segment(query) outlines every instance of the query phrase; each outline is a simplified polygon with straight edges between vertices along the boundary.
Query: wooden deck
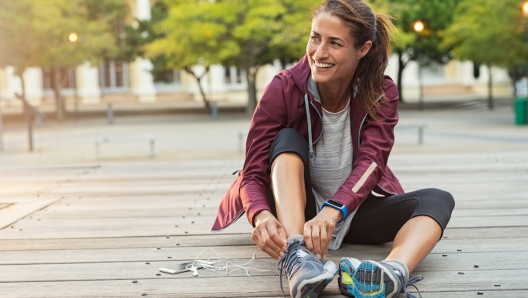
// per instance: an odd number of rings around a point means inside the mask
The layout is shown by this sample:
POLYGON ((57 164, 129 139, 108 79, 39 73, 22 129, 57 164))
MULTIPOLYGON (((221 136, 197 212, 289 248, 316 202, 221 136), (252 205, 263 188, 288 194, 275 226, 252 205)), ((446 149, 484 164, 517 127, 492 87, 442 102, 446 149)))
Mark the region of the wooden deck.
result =
MULTIPOLYGON (((251 228, 244 217, 223 233, 211 234, 210 230, 220 198, 233 180, 232 172, 240 168, 241 161, 205 161, 201 162, 168 162, 124 163, 65 166, 14 167, 0 170, 0 294, 11 297, 282 297, 276 263, 259 250, 250 239, 251 228), (262 272, 250 270, 251 278, 241 271, 228 274, 200 269, 200 276, 195 278, 189 273, 174 275, 160 274, 159 267, 175 268, 177 263, 192 260, 206 247, 213 247, 223 261, 239 264, 246 263, 255 253, 257 258, 250 266, 271 271, 262 272)), ((480 294, 486 297, 528 297, 528 156, 526 152, 511 153, 422 155, 392 156, 390 163, 407 190, 430 187, 446 189, 455 195, 456 207, 444 238, 414 273, 426 277, 418 286, 424 297, 472 297, 480 294)), ((362 259, 384 259, 391 245, 377 246, 344 245, 342 249, 331 253, 330 259, 337 262, 341 256, 352 256, 362 259)), ((336 279, 326 288, 323 297, 340 297, 336 279)), ((215 255, 207 251, 199 258, 204 259, 215 255)))

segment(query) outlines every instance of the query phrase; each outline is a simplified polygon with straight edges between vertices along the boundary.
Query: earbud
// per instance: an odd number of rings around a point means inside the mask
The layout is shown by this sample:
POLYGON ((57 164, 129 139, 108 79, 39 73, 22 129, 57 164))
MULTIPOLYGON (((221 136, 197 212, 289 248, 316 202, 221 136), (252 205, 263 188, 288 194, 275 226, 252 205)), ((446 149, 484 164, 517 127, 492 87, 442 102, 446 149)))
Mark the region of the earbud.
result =
POLYGON ((198 268, 194 266, 193 265, 190 269, 192 272, 193 277, 198 277, 199 273, 198 275, 198 268))

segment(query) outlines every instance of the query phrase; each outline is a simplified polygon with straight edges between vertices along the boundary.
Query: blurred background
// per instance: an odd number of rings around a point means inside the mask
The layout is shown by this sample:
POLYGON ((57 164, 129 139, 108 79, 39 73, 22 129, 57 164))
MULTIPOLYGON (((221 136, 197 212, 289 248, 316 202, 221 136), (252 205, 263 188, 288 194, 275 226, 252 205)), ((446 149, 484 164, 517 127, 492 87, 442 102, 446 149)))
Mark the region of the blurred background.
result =
MULTIPOLYGON (((202 158, 243 157, 242 148, 250 117, 266 84, 280 71, 295 64, 304 54, 311 23, 311 9, 320 4, 318 0, 0 0, 0 149, 5 152, 4 163, 63 161, 77 162, 98 159, 125 160, 140 158, 202 158), (22 154, 29 148, 33 155, 22 154)), ((401 96, 402 121, 409 127, 419 129, 432 142, 422 142, 436 152, 447 148, 438 145, 457 138, 467 143, 488 138, 504 143, 503 137, 518 145, 526 146, 525 130, 510 130, 526 126, 526 101, 528 87, 528 0, 371 0, 375 11, 392 15, 395 26, 391 60, 386 72, 397 83, 401 96), (484 137, 482 127, 486 125, 498 124, 496 135, 484 137), (478 136, 473 139, 461 128, 465 126, 478 136), (434 129, 453 125, 452 133, 434 129)), ((410 144, 417 133, 407 132, 410 144)))

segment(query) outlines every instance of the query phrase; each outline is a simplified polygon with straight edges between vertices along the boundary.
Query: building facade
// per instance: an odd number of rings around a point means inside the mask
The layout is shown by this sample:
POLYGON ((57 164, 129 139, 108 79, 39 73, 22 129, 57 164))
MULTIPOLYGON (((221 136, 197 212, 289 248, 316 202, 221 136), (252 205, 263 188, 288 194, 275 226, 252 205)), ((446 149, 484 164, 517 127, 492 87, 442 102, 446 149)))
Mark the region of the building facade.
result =
MULTIPOLYGON (((175 71, 167 73, 163 81, 158 81, 151 75, 152 63, 146 59, 138 58, 131 63, 120 61, 105 61, 96 66, 86 63, 75 68, 63 69, 61 74, 63 90, 68 111, 77 108, 86 109, 102 107, 110 103, 116 105, 152 105, 202 101, 199 89, 195 79, 183 71, 175 71)), ((403 73, 403 98, 409 102, 419 101, 421 89, 426 99, 473 98, 487 95, 488 69, 481 66, 479 79, 474 77, 474 68, 471 62, 450 61, 447 65, 434 65, 420 68, 416 62, 410 62, 403 73)), ((245 72, 234 66, 213 65, 202 81, 204 90, 209 99, 222 103, 243 105, 247 100, 245 72)), ((26 83, 26 97, 32 104, 44 110, 55 108, 49 70, 37 68, 28 68, 23 75, 26 83)), ((13 95, 22 91, 20 78, 14 75, 14 67, 0 68, 0 106, 4 112, 21 112, 21 104, 13 95)), ((503 69, 492 68, 494 96, 507 96, 511 94, 510 80, 507 73, 503 69)), ((257 78, 257 88, 259 95, 268 83, 282 69, 279 62, 260 68, 257 78)), ((131 10, 139 20, 151 18, 151 5, 155 0, 128 0, 131 10)), ((396 57, 392 57, 386 72, 396 81, 398 61, 396 57)), ((194 67, 197 73, 203 72, 204 68, 199 65, 194 67)))

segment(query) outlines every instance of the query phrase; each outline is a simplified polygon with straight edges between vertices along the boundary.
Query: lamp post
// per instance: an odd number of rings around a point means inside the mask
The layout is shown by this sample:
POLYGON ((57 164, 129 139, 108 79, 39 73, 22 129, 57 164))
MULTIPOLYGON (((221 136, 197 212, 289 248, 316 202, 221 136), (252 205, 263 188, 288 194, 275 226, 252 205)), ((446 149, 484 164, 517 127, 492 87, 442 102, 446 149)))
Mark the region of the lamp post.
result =
MULTIPOLYGON (((74 118, 77 119, 78 117, 78 97, 76 76, 75 75, 74 88, 74 118)), ((71 32, 68 37, 69 42, 71 43, 75 43, 77 42, 79 37, 78 36, 76 32, 71 32)))
MULTIPOLYGON (((417 55, 418 57, 418 67, 419 89, 419 110, 423 110, 424 101, 423 94, 423 85, 422 64, 422 56, 419 50, 417 55)), ((418 39, 419 41, 421 38, 421 31, 422 33, 425 28, 425 26, 424 22, 418 19, 413 24, 413 30, 417 33, 419 34, 418 39)))

